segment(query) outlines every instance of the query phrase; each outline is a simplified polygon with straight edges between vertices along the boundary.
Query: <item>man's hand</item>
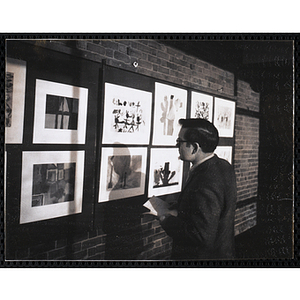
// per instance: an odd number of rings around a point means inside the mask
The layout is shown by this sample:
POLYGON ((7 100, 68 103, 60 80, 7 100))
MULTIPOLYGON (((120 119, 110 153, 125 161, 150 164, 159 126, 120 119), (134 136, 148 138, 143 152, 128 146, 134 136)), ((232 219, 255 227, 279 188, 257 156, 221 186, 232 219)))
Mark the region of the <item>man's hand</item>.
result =
POLYGON ((176 218, 178 214, 177 210, 170 210, 165 213, 165 214, 158 216, 158 218, 161 224, 166 218, 168 218, 170 216, 175 216, 176 218))

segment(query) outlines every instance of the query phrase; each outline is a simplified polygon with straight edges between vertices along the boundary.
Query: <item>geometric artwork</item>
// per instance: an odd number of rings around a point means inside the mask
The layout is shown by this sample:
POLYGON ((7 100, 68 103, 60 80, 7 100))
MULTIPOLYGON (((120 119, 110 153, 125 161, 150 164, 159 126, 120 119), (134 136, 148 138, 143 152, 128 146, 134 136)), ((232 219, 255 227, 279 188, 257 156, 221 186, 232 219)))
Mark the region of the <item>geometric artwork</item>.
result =
POLYGON ((33 177, 32 200, 32 206, 38 206, 47 205, 69 201, 74 201, 74 190, 76 163, 53 163, 51 164, 33 164, 33 177))
POLYGON ((211 122, 212 122, 213 104, 213 97, 208 95, 192 91, 191 98, 191 112, 190 117, 193 118, 198 118, 205 119, 211 122))
POLYGON ((181 191, 182 183, 183 162, 178 158, 179 156, 178 149, 172 148, 158 148, 156 149, 151 149, 150 170, 149 178, 148 197, 157 196, 167 194, 175 193, 181 191))
POLYGON ((46 109, 45 124, 45 128, 60 129, 70 129, 77 130, 78 114, 78 107, 79 99, 74 98, 70 98, 52 95, 46 95, 46 109))
POLYGON ((8 58, 7 60, 6 69, 5 92, 5 143, 22 143, 23 137, 24 106, 25 102, 25 95, 26 73, 26 62, 19 60, 8 58))
POLYGON ((147 157, 147 148, 116 148, 102 148, 101 162, 100 181, 99 189, 100 187, 98 203, 99 202, 126 198, 144 194, 145 186, 146 161, 147 157))
POLYGON ((129 144, 148 144, 149 142, 151 117, 152 101, 152 93, 144 91, 112 84, 105 82, 104 116, 103 125, 103 143, 108 144, 118 143, 129 144))
POLYGON ((175 146, 178 134, 180 127, 178 120, 186 117, 187 91, 176 87, 159 83, 155 83, 155 104, 153 141, 153 145, 171 145, 175 146))
POLYGON ((37 79, 36 84, 35 107, 34 122, 33 143, 47 143, 70 144, 85 144, 86 128, 88 93, 88 89, 74 86, 37 79))
POLYGON ((235 102, 218 98, 215 98, 215 105, 214 120, 214 124, 217 129, 218 129, 220 138, 221 137, 233 137, 234 130, 235 112, 235 102))
POLYGON ((232 164, 232 147, 230 146, 217 146, 217 147, 214 152, 219 158, 222 158, 226 160, 231 164, 232 164))
POLYGON ((21 193, 21 203, 20 224, 58 217, 81 212, 82 202, 84 167, 84 151, 54 151, 50 152, 23 152, 22 178, 21 193))

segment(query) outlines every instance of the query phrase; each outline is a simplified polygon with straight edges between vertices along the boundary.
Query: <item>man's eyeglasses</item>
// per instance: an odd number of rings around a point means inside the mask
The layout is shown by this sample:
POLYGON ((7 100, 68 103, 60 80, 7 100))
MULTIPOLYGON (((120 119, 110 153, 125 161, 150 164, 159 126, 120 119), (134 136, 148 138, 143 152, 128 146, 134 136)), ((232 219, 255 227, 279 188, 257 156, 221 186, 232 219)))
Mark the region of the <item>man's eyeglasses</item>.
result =
POLYGON ((188 141, 180 139, 179 137, 177 140, 176 138, 176 147, 180 147, 180 144, 185 142, 189 142, 188 141))

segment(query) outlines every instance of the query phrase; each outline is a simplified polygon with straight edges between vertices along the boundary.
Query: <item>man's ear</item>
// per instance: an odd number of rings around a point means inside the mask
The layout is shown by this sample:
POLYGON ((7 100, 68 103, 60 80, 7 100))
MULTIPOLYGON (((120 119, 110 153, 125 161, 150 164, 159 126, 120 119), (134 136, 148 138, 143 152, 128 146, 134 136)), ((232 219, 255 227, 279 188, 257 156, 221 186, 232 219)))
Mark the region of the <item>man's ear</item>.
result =
POLYGON ((194 154, 198 151, 200 147, 198 143, 196 142, 192 144, 193 147, 192 154, 194 154))

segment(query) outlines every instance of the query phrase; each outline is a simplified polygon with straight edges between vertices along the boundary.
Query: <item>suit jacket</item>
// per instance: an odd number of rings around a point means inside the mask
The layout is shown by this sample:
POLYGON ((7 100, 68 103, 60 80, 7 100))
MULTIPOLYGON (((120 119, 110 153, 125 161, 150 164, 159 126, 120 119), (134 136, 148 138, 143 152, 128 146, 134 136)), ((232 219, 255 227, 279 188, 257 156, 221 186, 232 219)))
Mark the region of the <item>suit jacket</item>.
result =
POLYGON ((173 238, 172 259, 182 260, 187 259, 232 259, 234 256, 234 221, 236 202, 236 181, 233 167, 226 161, 216 155, 196 167, 191 173, 179 197, 177 205, 178 217, 169 216, 162 222, 162 226, 166 233, 173 238))

